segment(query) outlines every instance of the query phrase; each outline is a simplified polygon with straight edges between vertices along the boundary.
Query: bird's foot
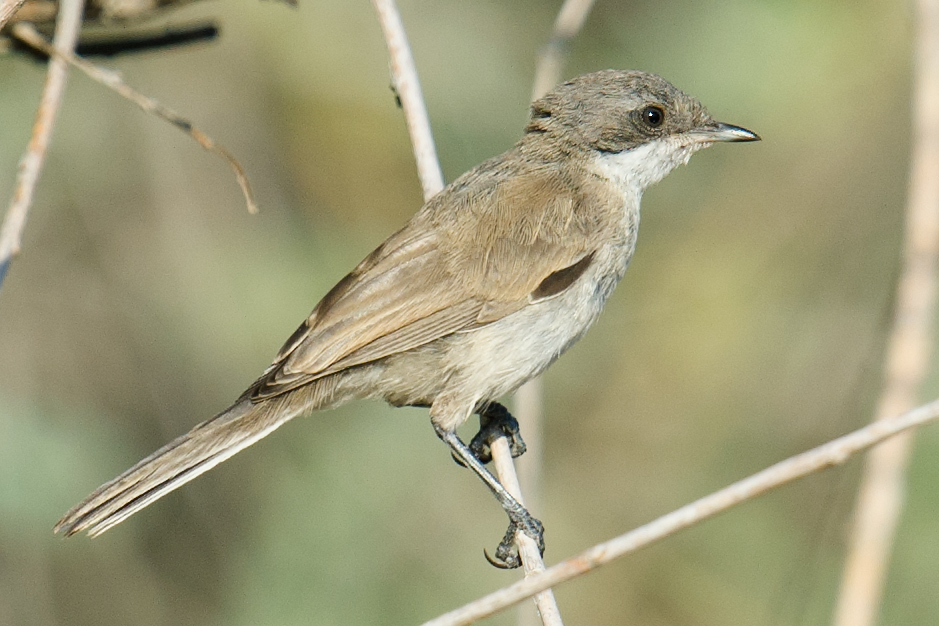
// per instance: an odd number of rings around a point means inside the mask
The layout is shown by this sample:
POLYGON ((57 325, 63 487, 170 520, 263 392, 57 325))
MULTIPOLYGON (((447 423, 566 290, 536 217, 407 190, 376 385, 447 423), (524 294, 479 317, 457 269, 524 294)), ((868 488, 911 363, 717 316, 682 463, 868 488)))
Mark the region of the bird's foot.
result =
MULTIPOLYGON (((434 423, 435 431, 442 440, 450 446, 453 455, 458 464, 469 467, 479 476, 496 497, 509 519, 509 526, 504 538, 497 548, 495 557, 491 557, 486 553, 487 560, 496 567, 507 569, 517 568, 522 564, 515 542, 516 535, 520 531, 532 538, 535 542, 539 550, 543 554, 545 547, 543 536, 544 531, 542 523, 533 517, 529 512, 486 468, 478 457, 466 444, 461 441, 454 431, 445 429, 434 423)), ((496 418, 500 412, 511 418, 506 409, 497 404, 496 418)), ((485 421, 493 412, 487 408, 481 416, 485 421)), ((504 431, 500 431, 498 436, 505 436, 504 431)), ((517 433, 517 422, 514 427, 517 433)), ((489 424, 485 422, 483 429, 489 424)))
POLYGON ((498 403, 492 403, 480 412, 480 429, 470 442, 469 447, 475 456, 483 463, 487 463, 492 460, 491 445, 497 438, 505 436, 508 441, 512 457, 517 458, 526 452, 526 446, 520 434, 518 422, 504 406, 498 403))
MULTIPOLYGON (((505 437, 508 441, 512 457, 517 458, 526 452, 526 445, 520 434, 518 422, 503 405, 493 402, 480 411, 480 429, 470 442, 469 447, 475 457, 485 464, 492 460, 491 445, 498 438, 505 437)), ((454 459, 461 467, 465 465, 454 455, 454 459)))
POLYGON ((542 556, 545 549, 543 524, 523 509, 524 514, 517 514, 509 512, 510 522, 506 533, 503 539, 497 547, 494 558, 484 550, 484 554, 489 563, 500 569, 514 569, 520 567, 522 564, 518 548, 515 541, 517 532, 521 531, 535 541, 542 556))

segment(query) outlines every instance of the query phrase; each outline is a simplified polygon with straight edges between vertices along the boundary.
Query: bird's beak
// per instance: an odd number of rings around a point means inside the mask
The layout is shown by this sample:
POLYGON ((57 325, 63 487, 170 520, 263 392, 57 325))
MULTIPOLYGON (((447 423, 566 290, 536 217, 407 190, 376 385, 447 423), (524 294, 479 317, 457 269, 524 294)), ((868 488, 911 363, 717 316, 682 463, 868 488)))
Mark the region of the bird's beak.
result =
POLYGON ((716 124, 706 126, 693 130, 690 134, 698 141, 709 143, 714 142, 741 142, 760 141, 761 139, 756 133, 741 127, 723 123, 714 123, 716 124))

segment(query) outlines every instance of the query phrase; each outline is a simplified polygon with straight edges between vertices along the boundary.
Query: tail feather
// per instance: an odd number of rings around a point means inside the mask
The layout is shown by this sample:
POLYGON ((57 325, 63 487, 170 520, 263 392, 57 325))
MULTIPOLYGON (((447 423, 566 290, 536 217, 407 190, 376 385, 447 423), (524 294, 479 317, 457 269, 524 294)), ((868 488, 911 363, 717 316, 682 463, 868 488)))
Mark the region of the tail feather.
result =
POLYGON ((242 400, 228 409, 166 445, 98 489, 64 516, 54 527, 54 531, 69 536, 84 530, 91 536, 97 536, 176 488, 195 478, 265 436, 300 412, 298 408, 283 406, 276 400, 255 404, 248 400, 242 400))

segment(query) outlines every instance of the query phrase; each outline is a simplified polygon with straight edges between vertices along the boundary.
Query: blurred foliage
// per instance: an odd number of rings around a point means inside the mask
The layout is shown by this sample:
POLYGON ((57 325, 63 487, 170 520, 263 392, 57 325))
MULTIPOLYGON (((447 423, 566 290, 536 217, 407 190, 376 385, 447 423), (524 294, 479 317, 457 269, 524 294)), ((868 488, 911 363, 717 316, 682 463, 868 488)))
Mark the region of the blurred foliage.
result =
MULTIPOLYGON (((224 31, 218 43, 113 61, 129 82, 188 116, 243 160, 263 211, 250 217, 228 168, 181 134, 74 74, 23 244, 0 296, 0 624, 17 626, 415 624, 516 578, 484 563, 482 547, 494 547, 504 529, 504 516, 475 478, 452 463, 421 411, 364 402, 298 420, 98 539, 52 537, 53 522, 97 485, 228 404, 259 372, 328 288, 421 205, 405 125, 390 91, 385 48, 369 2, 306 1, 298 8, 253 1, 198 3, 163 19, 175 22, 218 16, 224 31)), ((600 2, 571 49, 566 76, 609 67, 653 70, 701 99, 719 119, 756 129, 763 143, 709 149, 646 194, 639 247, 631 268, 595 329, 548 372, 544 519, 551 563, 868 420, 880 385, 880 362, 897 268, 909 146, 911 18, 906 5, 878 0, 855 2, 600 2)), ((556 590, 568 621, 587 624, 803 626, 828 623, 859 466, 856 461, 762 498, 556 590)), ((559 1, 401 2, 447 178, 512 145, 524 124, 536 51, 548 35, 559 1)), ((885 604, 883 624, 939 624, 939 491, 939 430, 921 433, 885 604)), ((44 69, 19 57, 0 58, 0 190, 9 195, 37 102, 44 69)), ((512 624, 512 611, 489 623, 512 624)))

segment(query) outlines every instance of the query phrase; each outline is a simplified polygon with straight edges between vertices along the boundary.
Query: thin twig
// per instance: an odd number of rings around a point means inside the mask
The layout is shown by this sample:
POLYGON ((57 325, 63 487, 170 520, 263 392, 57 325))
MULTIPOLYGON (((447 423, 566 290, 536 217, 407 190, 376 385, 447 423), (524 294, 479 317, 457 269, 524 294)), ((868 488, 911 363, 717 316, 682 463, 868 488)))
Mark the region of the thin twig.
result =
POLYGON ((555 22, 552 37, 546 46, 540 51, 536 64, 536 68, 532 99, 536 100, 544 95, 558 83, 571 39, 579 33, 593 5, 596 0, 565 0, 555 22))
MULTIPOLYGON (((542 475, 544 440, 543 384, 540 375, 526 383, 515 393, 513 407, 520 431, 524 434, 527 450, 518 463, 519 483, 523 485, 529 510, 538 512, 542 510, 542 475)), ((539 99, 560 82, 563 66, 566 59, 570 40, 579 33, 595 0, 565 0, 556 18, 550 40, 537 54, 531 101, 539 99)), ((518 622, 520 626, 530 626, 538 618, 528 610, 520 610, 518 622)), ((539 593, 534 600, 543 618, 545 613, 539 593)), ((551 602, 556 607, 552 593, 551 602)))
POLYGON ((1 31, 6 24, 17 12, 27 0, 0 0, 0 29, 1 31))
POLYGON ((144 95, 126 84, 117 72, 99 67, 70 52, 66 53, 55 51, 36 29, 29 23, 15 24, 12 31, 14 37, 42 52, 61 59, 77 68, 97 82, 113 90, 136 105, 145 112, 155 115, 180 129, 194 139, 204 149, 221 157, 230 165, 244 196, 249 213, 256 214, 258 210, 249 182, 242 166, 227 149, 220 145, 182 116, 152 98, 144 95))
MULTIPOLYGON (((939 289, 939 133, 939 0, 920 0, 916 3, 918 29, 915 64, 913 127, 913 147, 902 273, 897 287, 896 310, 888 345, 884 387, 877 411, 877 420, 908 410, 917 404, 923 381, 928 373, 933 344, 936 296, 939 289)), ((877 619, 897 525, 903 506, 907 467, 912 448, 912 432, 872 450, 865 466, 841 587, 833 622, 837 626, 871 626, 877 619)))
MULTIPOLYGON (((427 201, 443 188, 443 178, 436 152, 427 113, 411 51, 399 12, 393 0, 373 0, 389 50, 393 85, 402 105, 417 164, 419 178, 427 201)), ((490 446, 500 482, 510 490, 514 487, 513 495, 521 500, 517 477, 509 448, 503 437, 490 446)), ((526 572, 545 570, 539 550, 523 533, 517 533, 516 541, 526 572)), ((546 626, 561 626, 560 615, 552 594, 539 594, 537 602, 546 626)))
MULTIPOLYGON (((525 504, 518 478, 516 474, 509 445, 505 437, 500 437, 491 443, 491 450, 495 472, 500 482, 521 504, 525 504)), ((523 565, 525 576, 531 576, 545 571, 545 567, 539 550, 534 540, 523 533, 518 532, 515 539, 523 565)), ((534 598, 539 615, 544 626, 563 626, 562 618, 552 591, 548 589, 537 593, 534 598)))
POLYGON ((401 18, 394 0, 372 0, 373 5, 377 13, 389 52, 393 87, 401 103, 413 149, 425 201, 429 199, 441 190, 444 185, 442 173, 437 156, 427 112, 413 58, 401 18))
MULTIPOLYGON (((0 287, 14 257, 20 250, 22 237, 37 182, 42 168, 64 92, 68 67, 62 59, 50 58, 46 79, 28 147, 19 164, 13 196, 0 229, 0 287)), ((56 22, 53 44, 55 50, 70 54, 77 42, 82 20, 84 0, 62 0, 56 22)))
POLYGON ((422 626, 464 626, 495 613, 543 590, 575 578, 628 553, 636 551, 668 536, 780 486, 823 469, 842 464, 855 454, 899 433, 939 419, 939 399, 897 417, 877 421, 849 434, 787 459, 731 485, 680 508, 645 525, 589 549, 550 568, 541 574, 530 577, 478 599, 460 608, 427 622, 422 626))
POLYGON ((544 438, 543 379, 539 376, 528 381, 517 390, 513 399, 513 413, 519 424, 519 430, 523 435, 526 446, 526 453, 516 461, 519 481, 523 489, 528 510, 534 513, 539 513, 543 510, 542 487, 541 479, 543 470, 544 438))
MULTIPOLYGON (((525 455, 518 462, 519 482, 524 488, 529 510, 538 511, 542 510, 542 489, 541 484, 543 449, 543 387, 541 377, 536 377, 526 383, 516 392, 513 405, 515 415, 524 434, 527 450, 525 455)), ((557 15, 549 41, 537 54, 531 101, 539 99, 559 83, 570 40, 580 32, 595 0, 565 0, 557 15)))

